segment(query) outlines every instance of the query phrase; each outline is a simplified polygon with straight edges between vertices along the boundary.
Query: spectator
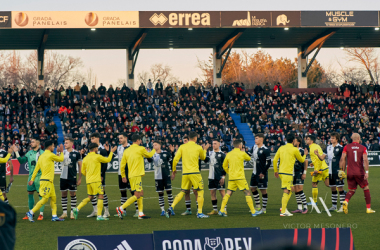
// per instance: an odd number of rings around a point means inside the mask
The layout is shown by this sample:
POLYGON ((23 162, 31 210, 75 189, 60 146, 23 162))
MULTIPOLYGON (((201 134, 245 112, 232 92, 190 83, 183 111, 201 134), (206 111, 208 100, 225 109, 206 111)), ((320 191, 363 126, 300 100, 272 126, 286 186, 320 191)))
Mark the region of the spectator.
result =
POLYGON ((152 84, 151 79, 149 79, 147 85, 147 94, 148 96, 152 96, 153 98, 153 82, 152 84))
POLYGON ((74 88, 74 95, 79 101, 80 96, 81 88, 79 84, 79 82, 77 82, 76 86, 74 88))
POLYGON ((274 87, 273 91, 279 95, 277 96, 281 96, 282 91, 282 87, 279 81, 274 87))
POLYGON ((158 97, 159 96, 163 94, 163 85, 161 81, 159 80, 161 79, 158 79, 156 84, 155 87, 155 93, 158 97))
POLYGON ((100 86, 97 91, 99 94, 102 99, 104 97, 106 93, 106 89, 103 85, 103 83, 100 83, 100 86))

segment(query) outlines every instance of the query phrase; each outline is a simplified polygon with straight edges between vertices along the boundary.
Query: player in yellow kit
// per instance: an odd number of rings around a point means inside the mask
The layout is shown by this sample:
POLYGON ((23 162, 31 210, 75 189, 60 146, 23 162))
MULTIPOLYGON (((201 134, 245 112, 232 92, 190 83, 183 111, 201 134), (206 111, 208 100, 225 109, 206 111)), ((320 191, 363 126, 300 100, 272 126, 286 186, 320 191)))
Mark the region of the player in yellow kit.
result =
POLYGON ((175 198, 172 205, 169 208, 166 214, 166 217, 169 218, 173 213, 175 207, 183 197, 188 190, 193 186, 193 190, 197 190, 198 196, 197 200, 198 202, 198 209, 197 218, 208 218, 208 215, 204 215, 202 211, 204 200, 204 185, 202 177, 199 170, 199 159, 205 160, 206 156, 206 152, 210 145, 208 143, 202 147, 196 144, 198 136, 197 132, 191 131, 188 136, 189 136, 189 142, 180 146, 173 160, 172 172, 172 181, 175 177, 176 171, 176 165, 182 157, 182 176, 181 191, 175 198))
MULTIPOLYGON (((3 163, 3 164, 8 162, 8 161, 10 157, 13 152, 13 150, 15 146, 13 145, 10 147, 8 147, 8 153, 4 158, 0 158, 0 164, 3 163)), ((1 190, 0 191, 0 200, 4 201, 5 199, 1 190)))
POLYGON ((33 214, 39 210, 50 198, 50 204, 52 211, 52 221, 65 221, 57 217, 57 212, 56 197, 54 185, 54 162, 61 162, 64 160, 63 150, 63 145, 57 146, 57 155, 53 154, 54 147, 54 143, 51 139, 45 142, 45 150, 43 154, 38 158, 37 164, 33 172, 29 185, 32 186, 35 179, 37 175, 39 170, 41 169, 41 173, 39 194, 42 198, 30 211, 25 214, 28 216, 29 221, 34 222, 33 218, 33 214))
MULTIPOLYGON (((314 135, 309 135, 307 136, 306 137, 306 143, 309 147, 310 153, 310 158, 314 167, 314 172, 312 178, 312 192, 313 200, 316 204, 317 203, 318 193, 318 183, 320 182, 324 182, 327 187, 329 187, 329 168, 325 160, 321 160, 320 157, 321 157, 325 154, 324 153, 319 145, 315 144, 316 139, 314 135)), ((310 203, 308 203, 308 205, 313 205, 310 203)))
POLYGON ((306 156, 308 152, 306 148, 304 151, 304 156, 302 157, 297 147, 294 146, 296 139, 293 134, 288 134, 286 137, 287 144, 279 148, 275 156, 273 161, 274 173, 276 178, 280 177, 281 181, 281 187, 284 191, 282 199, 282 205, 281 212, 280 216, 294 216, 287 209, 287 205, 292 193, 294 190, 293 182, 294 166, 296 159, 301 163, 304 163, 306 156), (280 159, 280 165, 278 170, 278 162, 280 159))
POLYGON ((244 169, 244 161, 250 161, 251 157, 246 153, 243 148, 243 144, 241 140, 236 139, 233 143, 234 149, 227 154, 223 162, 223 168, 229 176, 228 186, 227 193, 223 198, 220 210, 218 214, 221 216, 226 217, 227 215, 225 211, 225 208, 230 197, 234 191, 238 188, 245 193, 246 201, 250 209, 251 213, 253 217, 263 213, 262 211, 255 211, 252 198, 250 194, 250 190, 248 184, 246 180, 244 169))
MULTIPOLYGON (((123 219, 122 213, 128 206, 132 204, 137 200, 139 215, 138 219, 149 219, 150 217, 146 216, 143 212, 143 197, 142 178, 145 174, 144 158, 152 158, 156 151, 154 149, 148 153, 144 146, 140 146, 142 141, 140 136, 138 134, 134 134, 132 137, 133 144, 128 148, 124 151, 120 166, 128 165, 128 175, 131 188, 131 192, 134 192, 134 195, 127 200, 122 206, 116 208, 117 213, 120 219, 123 219)), ((121 168, 121 175, 123 183, 127 183, 125 168, 121 168)))
MULTIPOLYGON (((110 220, 106 217, 102 216, 104 192, 103 187, 101 180, 101 163, 107 163, 111 161, 113 154, 117 148, 116 146, 112 148, 110 154, 106 157, 97 154, 98 150, 98 144, 94 143, 90 143, 89 146, 90 153, 83 159, 82 168, 82 174, 86 176, 86 180, 88 197, 82 200, 78 207, 73 209, 74 218, 77 219, 79 211, 82 208, 96 196, 98 197, 97 210, 97 221, 110 220)), ((104 148, 109 152, 109 146, 104 144, 104 148)))

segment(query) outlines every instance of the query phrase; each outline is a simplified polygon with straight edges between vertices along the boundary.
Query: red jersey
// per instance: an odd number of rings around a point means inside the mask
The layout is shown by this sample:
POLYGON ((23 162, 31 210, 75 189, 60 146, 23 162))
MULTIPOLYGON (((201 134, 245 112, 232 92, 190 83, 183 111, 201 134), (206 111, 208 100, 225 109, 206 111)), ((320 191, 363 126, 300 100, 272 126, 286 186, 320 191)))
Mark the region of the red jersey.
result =
POLYGON ((346 153, 347 157, 347 175, 363 175, 365 174, 363 162, 363 155, 367 154, 367 148, 362 145, 358 143, 354 142, 345 146, 342 153, 346 153))

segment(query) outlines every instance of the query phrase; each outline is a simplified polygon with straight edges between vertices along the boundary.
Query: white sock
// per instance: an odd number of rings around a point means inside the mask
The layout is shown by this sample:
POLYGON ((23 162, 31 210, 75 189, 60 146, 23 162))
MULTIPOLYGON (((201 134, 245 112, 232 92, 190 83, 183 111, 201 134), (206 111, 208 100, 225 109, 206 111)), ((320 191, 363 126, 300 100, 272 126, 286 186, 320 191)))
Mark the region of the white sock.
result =
POLYGON ((39 214, 43 216, 43 212, 39 212, 41 213, 39 214))
POLYGON ((143 212, 139 212, 139 216, 143 216, 145 214, 143 212))
POLYGON ((30 210, 29 213, 33 215, 34 215, 34 214, 32 210, 30 210))
POLYGON ((58 216, 56 215, 52 215, 53 218, 58 216))
POLYGON ((163 207, 160 208, 162 209, 160 210, 165 211, 165 208, 163 207))

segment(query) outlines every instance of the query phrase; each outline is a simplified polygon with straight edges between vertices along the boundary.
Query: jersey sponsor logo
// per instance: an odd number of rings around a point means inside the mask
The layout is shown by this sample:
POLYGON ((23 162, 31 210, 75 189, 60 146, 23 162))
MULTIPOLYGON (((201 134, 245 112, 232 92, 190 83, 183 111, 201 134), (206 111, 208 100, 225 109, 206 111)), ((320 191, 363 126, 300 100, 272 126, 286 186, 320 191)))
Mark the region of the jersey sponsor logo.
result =
POLYGON ((65 248, 65 250, 97 250, 97 249, 93 243, 88 240, 82 239, 77 239, 79 240, 74 240, 69 243, 65 248))
POLYGON ((116 249, 121 250, 133 250, 130 246, 126 240, 123 240, 116 248, 116 249))
POLYGON ((221 157, 221 154, 218 154, 218 157, 221 157))
POLYGON ((336 152, 339 152, 339 148, 338 149, 337 147, 336 152))

